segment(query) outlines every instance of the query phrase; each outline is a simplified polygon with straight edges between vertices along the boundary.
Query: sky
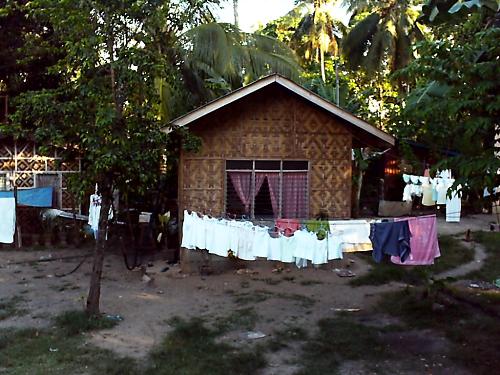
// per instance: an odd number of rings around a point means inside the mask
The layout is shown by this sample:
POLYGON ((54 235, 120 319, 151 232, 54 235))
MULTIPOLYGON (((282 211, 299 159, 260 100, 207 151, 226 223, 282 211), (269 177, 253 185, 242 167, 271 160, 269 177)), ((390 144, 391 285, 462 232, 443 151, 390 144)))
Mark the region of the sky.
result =
MULTIPOLYGON (((239 0, 239 19, 240 29, 247 32, 254 32, 260 25, 264 25, 270 21, 285 15, 294 7, 294 0, 239 0)), ((220 7, 214 7, 213 12, 219 22, 230 23, 234 23, 233 0, 221 0, 220 7)), ((331 3, 331 11, 342 22, 347 25, 350 17, 349 12, 341 6, 342 2, 339 1, 331 3)))
MULTIPOLYGON (((294 7, 294 0, 239 0, 239 19, 240 27, 243 31, 250 32, 255 31, 260 24, 264 24, 279 17, 284 15, 294 7)), ((232 0, 223 0, 221 3, 221 9, 214 9, 214 13, 220 22, 234 23, 233 5, 232 0)))

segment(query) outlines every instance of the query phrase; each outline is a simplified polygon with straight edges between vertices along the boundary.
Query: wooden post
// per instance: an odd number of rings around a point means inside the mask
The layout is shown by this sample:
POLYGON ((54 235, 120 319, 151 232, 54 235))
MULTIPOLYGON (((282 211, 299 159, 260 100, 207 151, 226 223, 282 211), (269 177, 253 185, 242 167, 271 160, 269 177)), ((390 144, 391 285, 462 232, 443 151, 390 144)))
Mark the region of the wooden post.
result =
POLYGON ((17 187, 15 184, 15 180, 14 183, 14 191, 15 211, 15 225, 14 242, 14 246, 17 248, 21 248, 22 244, 21 234, 21 230, 18 219, 17 201, 18 191, 17 187))

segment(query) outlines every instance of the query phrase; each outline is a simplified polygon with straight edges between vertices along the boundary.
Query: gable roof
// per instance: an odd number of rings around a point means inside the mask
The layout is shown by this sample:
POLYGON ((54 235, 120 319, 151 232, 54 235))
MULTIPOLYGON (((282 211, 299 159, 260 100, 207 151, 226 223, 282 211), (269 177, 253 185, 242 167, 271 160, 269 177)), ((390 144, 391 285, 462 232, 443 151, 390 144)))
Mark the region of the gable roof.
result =
POLYGON ((279 85, 318 107, 323 109, 341 119, 348 124, 352 126, 354 133, 359 135, 365 142, 364 143, 382 147, 389 147, 395 145, 395 138, 389 134, 328 101, 318 95, 294 82, 278 74, 273 74, 256 81, 248 85, 233 91, 223 96, 197 108, 171 121, 171 124, 179 126, 186 126, 195 121, 209 114, 257 91, 274 84, 279 85))

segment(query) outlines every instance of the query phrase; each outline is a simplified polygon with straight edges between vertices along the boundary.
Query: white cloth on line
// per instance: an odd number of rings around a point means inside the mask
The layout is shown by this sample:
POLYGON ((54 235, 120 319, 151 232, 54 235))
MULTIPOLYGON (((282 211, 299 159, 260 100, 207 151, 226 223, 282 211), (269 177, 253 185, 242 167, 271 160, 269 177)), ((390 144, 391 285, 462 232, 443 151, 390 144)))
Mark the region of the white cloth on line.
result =
POLYGON ((101 196, 96 194, 92 194, 90 197, 89 215, 88 222, 88 223, 93 231, 95 232, 98 230, 100 217, 100 213, 102 201, 102 197, 101 196))
POLYGON ((461 199, 459 190, 461 189, 461 185, 457 185, 457 190, 454 190, 451 194, 451 198, 446 198, 446 222, 460 222, 461 208, 461 199))
POLYGON ((339 220, 335 221, 329 221, 330 228, 330 232, 334 234, 338 234, 340 236, 342 243, 351 243, 355 244, 360 243, 370 243, 370 223, 366 220, 339 220))
POLYGON ((14 243, 14 238, 16 217, 15 213, 16 209, 15 198, 0 198, 0 243, 14 243))

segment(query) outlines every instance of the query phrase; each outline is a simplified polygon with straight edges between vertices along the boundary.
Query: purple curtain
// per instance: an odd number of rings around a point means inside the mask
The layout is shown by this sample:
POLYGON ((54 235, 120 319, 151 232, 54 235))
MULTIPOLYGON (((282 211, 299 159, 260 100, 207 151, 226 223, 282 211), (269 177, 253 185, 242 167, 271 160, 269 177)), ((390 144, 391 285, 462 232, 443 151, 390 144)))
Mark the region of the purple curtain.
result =
POLYGON ((228 172, 230 178, 238 196, 245 207, 245 211, 247 214, 250 210, 250 206, 252 198, 251 195, 251 173, 247 172, 228 172))
POLYGON ((307 214, 307 172, 288 172, 283 174, 282 201, 282 216, 286 218, 306 218, 307 214))

